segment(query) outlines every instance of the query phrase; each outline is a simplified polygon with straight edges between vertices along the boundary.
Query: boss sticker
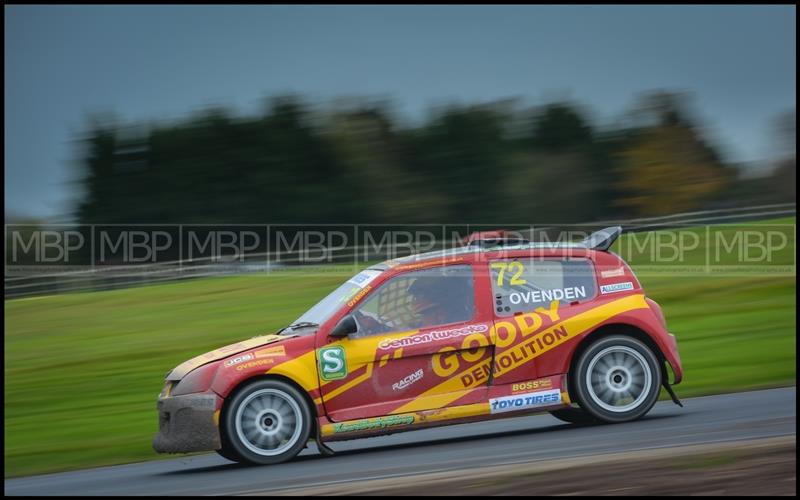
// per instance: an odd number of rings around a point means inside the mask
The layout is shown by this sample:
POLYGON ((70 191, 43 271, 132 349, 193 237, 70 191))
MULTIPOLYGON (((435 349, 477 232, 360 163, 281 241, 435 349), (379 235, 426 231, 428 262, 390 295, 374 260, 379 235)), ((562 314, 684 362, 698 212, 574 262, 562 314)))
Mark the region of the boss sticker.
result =
POLYGON ((512 393, 522 392, 534 390, 539 389, 549 389, 552 387, 552 383, 551 379, 540 379, 536 380, 516 383, 512 384, 512 393))
POLYGON ((341 379, 347 377, 347 370, 344 347, 336 346, 334 347, 322 348, 319 352, 319 367, 320 379, 328 381, 341 379))

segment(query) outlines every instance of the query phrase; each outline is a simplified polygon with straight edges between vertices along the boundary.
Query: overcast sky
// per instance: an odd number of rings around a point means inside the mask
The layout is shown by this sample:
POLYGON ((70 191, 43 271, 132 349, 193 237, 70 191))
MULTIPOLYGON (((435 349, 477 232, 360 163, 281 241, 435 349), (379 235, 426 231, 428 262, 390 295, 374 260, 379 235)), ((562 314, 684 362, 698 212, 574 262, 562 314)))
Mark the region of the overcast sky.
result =
POLYGON ((85 127, 89 113, 112 112, 124 120, 174 119, 211 103, 229 105, 243 114, 258 111, 265 96, 296 91, 320 102, 338 95, 391 96, 397 110, 409 117, 419 117, 429 106, 453 100, 471 102, 518 96, 531 105, 563 97, 585 104, 597 124, 611 121, 628 108, 638 92, 660 88, 692 91, 700 116, 728 160, 752 162, 768 159, 775 145, 772 126, 775 116, 796 106, 796 6, 342 6, 5 6, 5 204, 8 213, 51 217, 67 213, 75 193, 69 182, 75 175, 68 162, 74 157, 73 141, 85 127))

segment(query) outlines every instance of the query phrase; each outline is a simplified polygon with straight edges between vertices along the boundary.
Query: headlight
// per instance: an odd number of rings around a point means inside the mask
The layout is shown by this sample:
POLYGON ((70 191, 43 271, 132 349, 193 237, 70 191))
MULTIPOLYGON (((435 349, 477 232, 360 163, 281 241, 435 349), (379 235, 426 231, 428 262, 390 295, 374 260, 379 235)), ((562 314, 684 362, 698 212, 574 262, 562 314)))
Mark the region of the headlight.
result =
POLYGON ((188 374, 175 385, 172 389, 171 395, 175 396, 203 392, 207 391, 210 387, 220 363, 218 362, 213 362, 195 369, 188 374))
POLYGON ((169 397, 176 383, 173 381, 167 381, 162 389, 162 390, 159 396, 161 398, 169 397))

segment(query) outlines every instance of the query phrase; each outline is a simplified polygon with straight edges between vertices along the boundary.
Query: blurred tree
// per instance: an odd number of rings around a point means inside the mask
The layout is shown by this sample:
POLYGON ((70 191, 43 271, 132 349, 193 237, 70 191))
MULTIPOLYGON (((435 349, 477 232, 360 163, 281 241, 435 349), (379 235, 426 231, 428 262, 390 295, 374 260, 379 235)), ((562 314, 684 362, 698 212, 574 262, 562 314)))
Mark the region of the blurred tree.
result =
POLYGON ((633 128, 646 129, 661 126, 669 126, 692 127, 697 126, 697 121, 693 112, 692 95, 687 92, 680 92, 659 90, 641 93, 635 100, 632 110, 628 112, 628 117, 633 128))
POLYGON ((508 216, 504 219, 516 224, 545 224, 574 223, 593 219, 599 210, 596 204, 597 184, 590 166, 592 160, 580 152, 531 152, 523 151, 513 155, 501 187, 502 199, 508 216))
POLYGON ((585 112, 576 104, 568 102, 556 102, 540 108, 533 116, 530 137, 521 141, 524 151, 532 154, 516 156, 515 177, 525 185, 531 185, 520 177, 527 175, 536 180, 540 189, 530 192, 528 196, 549 199, 553 197, 552 193, 562 193, 561 204, 569 203, 568 210, 555 209, 559 204, 548 203, 540 204, 535 212, 525 211, 528 218, 533 217, 540 220, 573 222, 610 216, 613 210, 610 201, 616 197, 616 171, 612 168, 611 153, 617 145, 612 141, 598 140, 585 112), (558 191, 542 192, 544 179, 559 187, 558 191), (542 173, 543 168, 550 171, 546 174, 542 173), (561 180, 556 179, 561 174, 561 180))
MULTIPOLYGON (((399 223, 479 223, 578 222, 640 214, 657 215, 698 208, 732 192, 725 189, 734 184, 732 172, 699 134, 685 94, 659 92, 641 96, 627 126, 599 132, 579 105, 557 101, 530 112, 520 112, 514 99, 471 106, 453 105, 435 110, 422 124, 400 128, 387 103, 358 99, 343 102, 325 116, 294 94, 270 99, 260 116, 238 118, 221 108, 208 109, 175 123, 136 128, 120 126, 112 120, 97 120, 90 125, 82 157, 84 197, 76 210, 80 223, 399 223)), ((784 159, 775 174, 774 192, 794 185, 794 155, 784 159)), ((794 190, 780 195, 794 198, 794 190)))
POLYGON ((593 133, 591 128, 576 106, 566 103, 554 103, 545 106, 542 112, 534 118, 531 142, 534 148, 549 151, 565 151, 583 148, 593 142, 593 133))
POLYGON ((409 134, 413 158, 410 168, 414 175, 423 177, 434 192, 445 200, 447 211, 444 215, 444 220, 432 220, 432 222, 495 222, 500 217, 509 218, 507 208, 499 197, 497 190, 506 169, 505 161, 509 147, 504 128, 506 115, 490 105, 468 107, 452 106, 438 111, 423 127, 409 134))
POLYGON ((769 186, 775 194, 774 201, 783 202, 796 202, 796 110, 791 110, 782 114, 776 119, 775 126, 778 140, 777 150, 779 158, 773 172, 769 178, 769 186))
POLYGON ((386 110, 373 107, 335 113, 328 124, 328 136, 342 169, 342 180, 354 210, 368 205, 369 210, 360 210, 352 222, 419 223, 441 221, 445 214, 445 198, 438 195, 426 183, 424 178, 412 174, 407 164, 409 160, 407 148, 404 143, 404 138, 394 131, 391 119, 386 110))
POLYGON ((699 208, 727 188, 731 179, 724 166, 718 162, 717 156, 695 133, 694 129, 681 125, 662 125, 645 132, 620 154, 619 170, 620 176, 619 187, 624 194, 618 201, 621 206, 630 208, 635 214, 642 216, 652 216, 665 215, 699 208))

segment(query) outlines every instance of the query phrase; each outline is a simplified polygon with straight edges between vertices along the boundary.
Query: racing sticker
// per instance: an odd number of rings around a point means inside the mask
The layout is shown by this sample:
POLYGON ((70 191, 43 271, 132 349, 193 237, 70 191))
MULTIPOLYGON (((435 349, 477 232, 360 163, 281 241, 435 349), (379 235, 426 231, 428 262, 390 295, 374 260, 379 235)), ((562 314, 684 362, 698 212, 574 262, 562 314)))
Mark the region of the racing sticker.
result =
POLYGON ((423 371, 421 368, 416 371, 405 377, 392 385, 392 389, 396 391, 404 389, 423 378, 423 371))
POLYGON ((348 372, 346 364, 344 347, 339 346, 321 348, 319 352, 320 368, 319 372, 321 378, 325 381, 342 379, 346 377, 348 372))
POLYGON ((490 399, 490 410, 492 414, 505 412, 522 410, 537 407, 554 405, 561 402, 561 394, 559 389, 544 391, 515 395, 492 399, 490 399))
POLYGON ((619 292, 623 291, 632 290, 634 287, 632 282, 621 282, 623 283, 618 283, 607 285, 601 285, 601 293, 604 294, 619 292))

